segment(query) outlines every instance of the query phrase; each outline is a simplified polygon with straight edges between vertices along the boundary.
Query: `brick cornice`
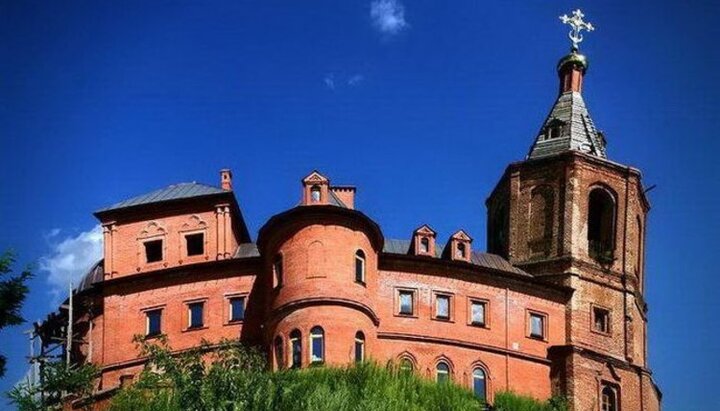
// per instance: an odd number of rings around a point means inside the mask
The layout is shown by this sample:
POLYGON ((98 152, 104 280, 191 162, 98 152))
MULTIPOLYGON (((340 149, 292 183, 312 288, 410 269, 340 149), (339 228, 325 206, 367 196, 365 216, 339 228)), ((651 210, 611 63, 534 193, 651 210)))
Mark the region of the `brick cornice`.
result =
MULTIPOLYGON (((198 270, 205 270, 211 268, 231 268, 235 267, 244 270, 260 267, 261 257, 248 257, 223 260, 218 260, 206 261, 167 268, 163 268, 155 270, 139 273, 135 273, 105 280, 94 285, 94 287, 103 288, 119 286, 126 284, 136 284, 141 281, 151 282, 157 279, 169 280, 182 278, 198 270)), ((244 275, 232 270, 219 272, 215 271, 209 275, 215 278, 225 278, 244 275)), ((255 271, 252 275, 258 275, 255 271)), ((193 281, 197 281, 196 277, 193 281)))
POLYGON ((358 301, 343 298, 325 297, 314 297, 295 300, 282 305, 274 309, 271 314, 269 320, 274 321, 279 317, 288 313, 294 310, 312 306, 320 306, 331 305, 348 307, 362 312, 368 316, 376 327, 381 323, 379 318, 372 308, 358 301))
POLYGON ((441 338, 405 333, 383 332, 378 332, 377 337, 380 339, 388 339, 419 342, 443 345, 448 345, 463 348, 467 348, 500 354, 548 365, 552 362, 547 358, 524 353, 503 348, 479 343, 448 338, 441 338))
POLYGON ((384 238, 380 226, 365 214, 357 210, 330 205, 314 205, 310 206, 298 206, 274 216, 269 219, 259 231, 257 243, 258 248, 262 254, 266 254, 267 249, 275 243, 278 235, 286 236, 316 222, 321 222, 325 225, 331 224, 350 225, 354 228, 363 229, 377 251, 383 250, 384 238))
POLYGON ((562 296, 569 296, 574 291, 571 287, 547 282, 533 276, 519 274, 489 267, 476 265, 465 261, 453 260, 448 260, 430 256, 405 254, 379 253, 378 264, 380 270, 394 270, 396 264, 400 266, 405 270, 413 272, 423 271, 438 272, 442 275, 447 276, 453 276, 455 272, 473 275, 466 280, 483 283, 481 274, 494 274, 493 279, 500 280, 504 280, 509 283, 524 284, 531 284, 542 288, 547 291, 555 292, 562 296), (406 265, 414 266, 408 269, 406 265))

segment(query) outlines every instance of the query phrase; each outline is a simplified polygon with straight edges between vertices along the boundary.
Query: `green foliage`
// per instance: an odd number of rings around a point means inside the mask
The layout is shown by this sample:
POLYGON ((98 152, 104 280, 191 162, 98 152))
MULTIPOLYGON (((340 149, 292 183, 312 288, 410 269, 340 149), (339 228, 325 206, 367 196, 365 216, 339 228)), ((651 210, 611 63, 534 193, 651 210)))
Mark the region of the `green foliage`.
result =
POLYGON ((92 393, 93 383, 98 371, 94 366, 90 365, 79 366, 75 365, 66 366, 65 362, 61 361, 45 363, 40 369, 40 384, 33 386, 22 384, 17 386, 7 394, 11 401, 19 411, 40 411, 56 409, 61 405, 64 395, 70 393, 79 398, 85 397, 92 393))
MULTIPOLYGON (((30 269, 25 269, 19 274, 0 281, 0 330, 8 326, 20 325, 24 320, 19 313, 28 291, 26 283, 32 276, 30 269)), ((11 251, 6 251, 0 255, 0 279, 14 272, 12 268, 15 262, 15 254, 11 251)), ((0 378, 5 372, 6 358, 0 354, 0 378)))
POLYGON ((315 367, 302 370, 287 370, 273 373, 268 371, 264 357, 260 352, 235 342, 224 341, 217 347, 204 343, 201 347, 173 357, 166 341, 161 339, 155 344, 141 343, 143 351, 150 359, 136 384, 122 390, 114 398, 111 405, 112 411, 164 411, 181 410, 185 411, 208 410, 238 411, 283 410, 341 411, 346 410, 481 410, 483 405, 471 392, 452 384, 437 384, 399 370, 393 366, 383 367, 373 363, 365 363, 341 368, 315 367))
POLYGON ((547 401, 539 401, 531 397, 521 395, 505 391, 507 392, 500 392, 495 395, 494 411, 567 411, 568 409, 567 401, 561 397, 554 397, 547 401))

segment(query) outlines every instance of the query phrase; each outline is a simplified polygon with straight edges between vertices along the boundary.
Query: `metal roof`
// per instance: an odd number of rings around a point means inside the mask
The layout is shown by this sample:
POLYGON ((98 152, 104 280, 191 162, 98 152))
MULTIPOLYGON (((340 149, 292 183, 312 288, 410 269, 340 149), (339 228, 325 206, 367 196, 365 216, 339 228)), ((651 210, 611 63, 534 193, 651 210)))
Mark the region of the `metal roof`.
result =
MULTIPOLYGON (((500 271, 509 272, 525 276, 532 277, 532 275, 514 266, 502 257, 498 255, 476 251, 473 251, 471 255, 471 263, 478 266, 500 271)), ((407 254, 410 252, 411 240, 385 239, 383 252, 391 254, 407 254)), ((435 249, 436 258, 441 258, 444 249, 444 245, 436 244, 435 249)))
POLYGON ((234 258, 243 258, 256 257, 260 256, 260 254, 256 244, 254 243, 242 243, 244 244, 239 244, 233 257, 234 258))
POLYGON ((528 155, 529 159, 538 158, 557 154, 568 151, 578 151, 606 159, 607 157, 604 138, 597 130, 590 116, 581 93, 569 91, 559 96, 533 144, 528 155), (561 127, 560 136, 548 138, 547 133, 552 123, 558 123, 561 127))
POLYGON ((104 259, 101 259, 93 265, 83 277, 80 281, 75 289, 76 293, 80 293, 89 289, 95 284, 103 281, 104 277, 104 259))
POLYGON ((329 202, 332 205, 339 206, 337 207, 347 208, 347 207, 334 192, 330 189, 328 191, 330 195, 329 202))
POLYGON ((96 211, 97 213, 143 205, 188 198, 226 193, 229 192, 220 188, 194 182, 184 183, 175 184, 138 196, 116 203, 110 206, 96 211))

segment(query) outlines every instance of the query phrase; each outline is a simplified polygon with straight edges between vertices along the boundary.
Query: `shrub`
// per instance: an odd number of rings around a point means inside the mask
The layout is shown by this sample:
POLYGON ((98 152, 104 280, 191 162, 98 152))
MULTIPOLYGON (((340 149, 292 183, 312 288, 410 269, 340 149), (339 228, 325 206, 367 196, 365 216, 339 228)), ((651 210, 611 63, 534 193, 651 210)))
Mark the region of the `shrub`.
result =
POLYGON ((568 407, 565 399, 561 397, 554 397, 547 401, 540 401, 528 396, 521 395, 511 392, 506 391, 495 394, 495 398, 494 411, 567 411, 568 407))
POLYGON ((452 384, 438 384, 400 371, 392 365, 385 367, 370 362, 340 368, 314 367, 301 370, 267 371, 265 360, 260 352, 233 342, 223 341, 218 348, 205 344, 197 349, 174 357, 165 343, 142 346, 149 359, 148 365, 133 386, 121 390, 114 398, 110 406, 113 411, 162 411, 181 410, 185 411, 214 410, 232 411, 291 410, 326 411, 375 410, 480 410, 484 405, 467 390, 452 384))

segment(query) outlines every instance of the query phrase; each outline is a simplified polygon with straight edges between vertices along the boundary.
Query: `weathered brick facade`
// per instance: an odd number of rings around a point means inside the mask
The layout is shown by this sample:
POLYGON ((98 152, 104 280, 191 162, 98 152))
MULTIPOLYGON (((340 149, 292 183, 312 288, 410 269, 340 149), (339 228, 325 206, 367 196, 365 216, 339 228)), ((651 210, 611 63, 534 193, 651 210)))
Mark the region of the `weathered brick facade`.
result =
POLYGON ((96 213, 105 228, 104 261, 89 274, 77 293, 78 317, 76 326, 86 343, 75 348, 74 359, 96 363, 103 371, 97 389, 104 393, 135 377, 143 366, 132 337, 158 331, 166 335, 173 349, 182 350, 196 345, 203 339, 236 338, 265 349, 273 367, 306 366, 315 360, 336 366, 356 361, 358 340, 365 358, 402 363, 430 379, 446 366, 452 381, 472 389, 474 372, 481 369, 490 403, 496 391, 509 390, 543 399, 555 394, 568 395, 574 410, 660 410, 660 394, 647 367, 647 308, 643 299, 645 222, 649 208, 638 170, 606 160, 603 136, 582 119, 587 135, 579 134, 573 112, 565 122, 561 104, 578 105, 586 63, 572 53, 560 66, 561 88, 556 117, 547 121, 528 159, 509 166, 488 199, 488 254, 472 250, 472 238, 462 230, 448 236, 447 244, 428 226, 421 226, 405 240, 385 239, 379 225, 354 207, 355 188, 331 186, 328 179, 315 171, 302 181, 301 205, 270 218, 252 244, 232 189, 232 174, 223 169, 220 188, 197 185, 175 186, 127 201, 96 213), (600 146, 585 151, 571 149, 584 135, 600 146), (202 304, 201 312, 192 318, 192 305, 202 304), (312 349, 319 335, 322 328, 321 349, 312 349), (149 312, 159 313, 159 323, 152 323, 149 312), (147 247, 147 241, 159 241, 157 250, 147 247), (191 246, 190 234, 199 240, 191 246))

